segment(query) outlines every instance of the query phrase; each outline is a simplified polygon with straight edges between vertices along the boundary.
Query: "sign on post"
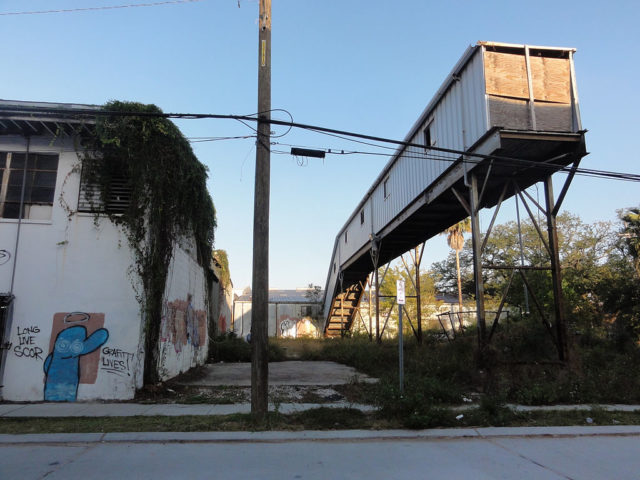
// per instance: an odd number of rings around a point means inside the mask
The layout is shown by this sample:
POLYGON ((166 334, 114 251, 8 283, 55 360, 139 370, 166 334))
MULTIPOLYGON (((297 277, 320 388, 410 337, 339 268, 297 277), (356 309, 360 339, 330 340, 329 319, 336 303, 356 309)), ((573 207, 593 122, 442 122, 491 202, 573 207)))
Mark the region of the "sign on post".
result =
POLYGON ((405 303, 405 284, 404 280, 397 280, 397 285, 396 283, 397 291, 397 301, 398 305, 404 305, 405 303))
POLYGON ((397 292, 398 314, 399 312, 398 325, 399 361, 399 387, 401 395, 403 394, 403 379, 404 375, 403 356, 403 331, 402 320, 403 306, 405 303, 405 284, 404 280, 397 280, 396 286, 397 292))

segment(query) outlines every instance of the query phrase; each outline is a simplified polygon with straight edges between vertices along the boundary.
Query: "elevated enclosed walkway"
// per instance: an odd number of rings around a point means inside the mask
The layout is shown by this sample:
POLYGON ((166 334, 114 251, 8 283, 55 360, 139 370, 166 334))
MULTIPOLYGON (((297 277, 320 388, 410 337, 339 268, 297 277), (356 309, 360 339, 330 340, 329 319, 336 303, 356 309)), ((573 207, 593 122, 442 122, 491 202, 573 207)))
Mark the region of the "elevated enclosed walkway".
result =
MULTIPOLYGON (((336 237, 325 290, 324 307, 326 336, 336 336, 350 329, 369 273, 468 216, 472 218, 474 250, 480 256, 483 247, 477 217, 480 208, 498 206, 506 199, 521 192, 537 182, 545 182, 545 188, 551 188, 550 175, 562 169, 568 170, 568 180, 555 203, 552 190, 546 207, 536 205, 553 217, 553 222, 575 169, 586 152, 580 119, 573 63, 573 49, 499 44, 482 42, 467 51, 442 86, 336 237)), ((475 266, 481 266, 479 257, 475 266)))

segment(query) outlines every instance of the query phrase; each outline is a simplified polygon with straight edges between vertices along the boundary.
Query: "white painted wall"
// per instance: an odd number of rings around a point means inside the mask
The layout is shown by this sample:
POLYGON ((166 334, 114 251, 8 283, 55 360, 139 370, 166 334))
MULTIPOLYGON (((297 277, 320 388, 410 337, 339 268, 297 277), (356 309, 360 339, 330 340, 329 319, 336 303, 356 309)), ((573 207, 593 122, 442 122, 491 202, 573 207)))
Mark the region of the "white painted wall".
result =
MULTIPOLYGON (((136 292, 141 287, 129 272, 133 261, 126 237, 108 218, 76 213, 80 179, 78 157, 72 140, 33 137, 29 151, 36 153, 56 153, 60 155, 51 220, 23 220, 16 256, 17 220, 0 219, 0 247, 11 254, 9 261, 0 266, 0 292, 10 292, 13 266, 15 261, 14 306, 7 339, 13 345, 5 354, 0 399, 11 401, 43 401, 45 386, 44 362, 50 351, 54 313, 82 312, 105 315, 103 328, 108 331, 108 338, 94 355, 93 364, 81 356, 80 371, 95 371, 95 379, 90 383, 79 383, 76 400, 109 399, 132 399, 136 388, 142 387, 142 370, 144 362, 143 329, 136 292), (29 355, 22 354, 24 347, 29 355)), ((187 295, 192 294, 192 309, 206 311, 204 272, 185 249, 176 246, 166 291, 166 302, 187 301, 187 295)), ((205 336, 196 348, 192 342, 178 352, 163 345, 165 379, 206 360, 207 342, 205 313, 205 336)), ((0 137, 0 151, 26 152, 24 137, 0 137)), ((88 335, 97 327, 88 326, 88 335)), ((101 315, 91 315, 91 323, 101 315)), ((68 325, 89 325, 82 322, 68 325)), ((75 315, 71 320, 83 318, 75 315)))
POLYGON ((196 366, 206 363, 208 348, 208 308, 207 287, 203 270, 199 265, 195 256, 196 248, 194 243, 175 247, 169 270, 165 294, 164 308, 161 328, 160 359, 160 373, 162 381, 171 378, 196 366))

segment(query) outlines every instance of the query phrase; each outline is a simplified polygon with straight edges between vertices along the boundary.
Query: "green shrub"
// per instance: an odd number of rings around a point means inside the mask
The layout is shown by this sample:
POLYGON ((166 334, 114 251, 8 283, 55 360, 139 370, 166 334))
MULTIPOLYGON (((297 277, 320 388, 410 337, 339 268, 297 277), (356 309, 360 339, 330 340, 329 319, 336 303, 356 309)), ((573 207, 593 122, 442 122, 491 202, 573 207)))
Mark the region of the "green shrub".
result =
MULTIPOLYGON (((212 338, 209 353, 209 362, 251 362, 251 344, 244 339, 239 337, 233 332, 229 332, 212 338)), ((285 352, 280 346, 269 341, 269 362, 285 360, 285 352)))

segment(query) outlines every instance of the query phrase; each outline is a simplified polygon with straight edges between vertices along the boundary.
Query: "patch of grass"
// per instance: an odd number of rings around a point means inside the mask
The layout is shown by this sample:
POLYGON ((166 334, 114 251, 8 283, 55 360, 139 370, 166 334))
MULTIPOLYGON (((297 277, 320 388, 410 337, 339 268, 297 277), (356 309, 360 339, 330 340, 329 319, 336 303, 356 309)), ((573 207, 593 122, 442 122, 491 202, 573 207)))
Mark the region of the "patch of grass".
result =
POLYGON ((369 428, 369 416, 359 410, 350 408, 340 409, 323 407, 301 412, 286 416, 289 423, 301 425, 304 429, 313 430, 342 429, 354 429, 369 428))
POLYGON ((525 426, 640 425, 640 411, 630 412, 610 412, 600 409, 560 411, 515 412, 497 405, 497 409, 482 407, 461 412, 442 407, 432 407, 397 418, 388 417, 381 413, 368 414, 352 409, 319 408, 287 415, 271 412, 264 423, 256 423, 250 414, 239 414, 219 416, 188 416, 172 417, 168 416, 102 417, 20 418, 0 418, 0 434, 69 433, 152 432, 258 431, 271 430, 285 431, 351 429, 383 429, 406 428, 416 429, 454 427, 525 426), (462 419, 455 418, 462 414, 462 419))

